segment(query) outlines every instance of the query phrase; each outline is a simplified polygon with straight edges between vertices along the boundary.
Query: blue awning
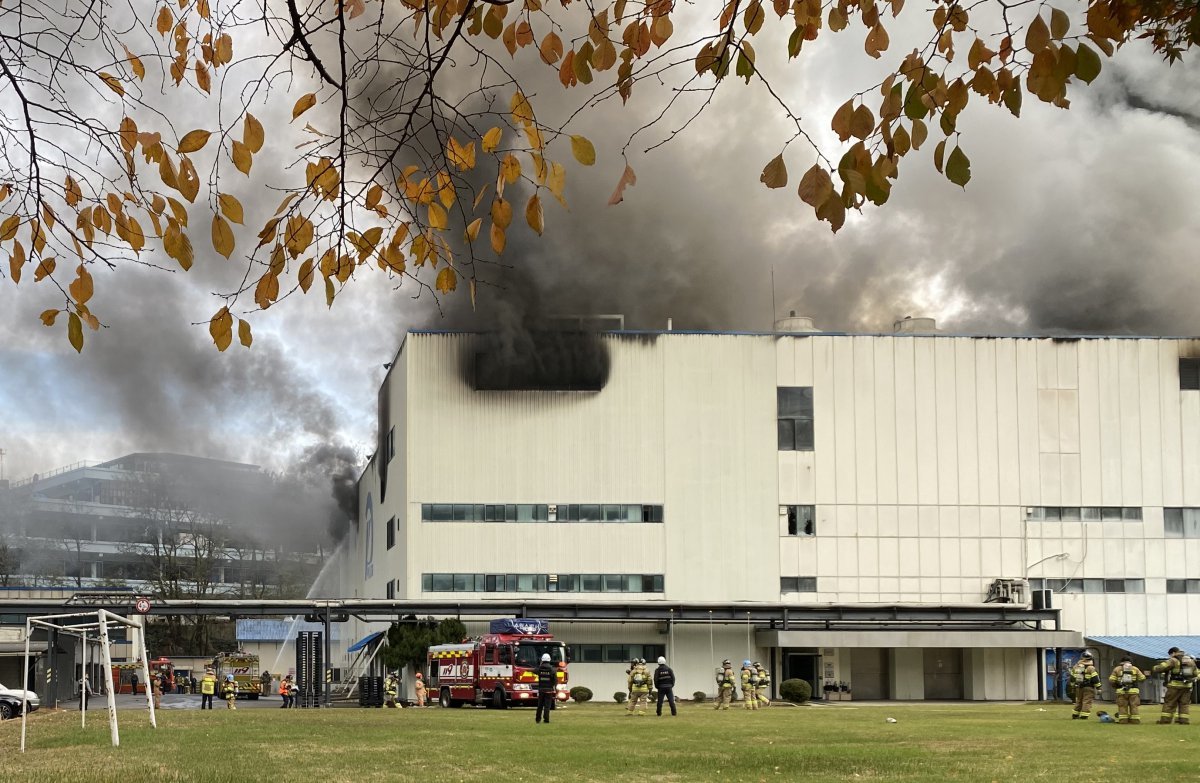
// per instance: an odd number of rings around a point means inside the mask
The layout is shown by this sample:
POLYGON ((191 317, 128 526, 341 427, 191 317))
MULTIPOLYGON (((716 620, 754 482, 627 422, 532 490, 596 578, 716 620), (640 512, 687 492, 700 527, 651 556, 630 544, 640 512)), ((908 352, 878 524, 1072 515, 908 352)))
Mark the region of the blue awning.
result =
POLYGON ((379 631, 368 635, 348 648, 347 652, 352 653, 361 649, 372 643, 384 635, 384 631, 379 631))
POLYGON ((1086 637, 1087 641, 1112 647, 1139 656, 1159 661, 1166 659, 1170 647, 1179 647, 1194 655, 1200 652, 1200 636, 1099 636, 1095 637, 1086 637))

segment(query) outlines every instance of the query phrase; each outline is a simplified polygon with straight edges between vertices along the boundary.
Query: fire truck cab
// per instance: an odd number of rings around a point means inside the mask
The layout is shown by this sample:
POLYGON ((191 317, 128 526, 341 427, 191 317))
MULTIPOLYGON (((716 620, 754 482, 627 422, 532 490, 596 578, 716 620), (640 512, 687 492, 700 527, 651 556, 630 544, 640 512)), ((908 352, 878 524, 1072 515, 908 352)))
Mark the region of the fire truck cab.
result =
POLYGON ((506 618, 491 621, 488 634, 456 644, 439 645, 428 648, 426 683, 430 694, 436 693, 441 707, 460 707, 467 703, 502 709, 512 706, 537 705, 537 670, 543 654, 548 654, 557 671, 556 699, 566 701, 568 697, 568 647, 550 634, 547 621, 521 618, 506 618))

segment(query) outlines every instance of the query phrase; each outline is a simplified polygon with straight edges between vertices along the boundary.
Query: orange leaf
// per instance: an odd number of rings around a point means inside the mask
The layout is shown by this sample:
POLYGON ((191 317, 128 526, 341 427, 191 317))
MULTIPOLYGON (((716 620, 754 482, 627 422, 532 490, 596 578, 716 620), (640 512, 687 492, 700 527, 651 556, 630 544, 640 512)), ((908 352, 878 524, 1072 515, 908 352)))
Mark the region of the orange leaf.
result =
POLYGON ((214 215, 211 230, 211 237, 214 249, 223 256, 228 259, 234 250, 235 242, 232 230, 227 221, 219 215, 214 215))
POLYGON ((314 93, 307 93, 295 102, 292 113, 293 121, 302 114, 316 105, 316 97, 314 93))
POLYGON ((181 139, 177 149, 181 153, 189 153, 198 151, 204 147, 211 136, 211 131, 197 129, 188 133, 181 139))

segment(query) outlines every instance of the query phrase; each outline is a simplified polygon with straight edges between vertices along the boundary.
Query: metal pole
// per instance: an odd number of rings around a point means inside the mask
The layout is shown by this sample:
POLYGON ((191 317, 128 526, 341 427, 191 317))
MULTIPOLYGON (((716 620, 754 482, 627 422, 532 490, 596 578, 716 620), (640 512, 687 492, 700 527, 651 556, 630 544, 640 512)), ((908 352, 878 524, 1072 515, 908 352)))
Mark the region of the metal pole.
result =
POLYGON ((104 610, 100 610, 97 614, 99 622, 100 640, 107 695, 107 704, 109 717, 111 740, 114 747, 119 747, 119 735, 116 712, 115 691, 112 672, 112 663, 107 624, 104 610))
POLYGON ((48 652, 48 659, 46 675, 47 693, 47 706, 56 709, 58 705, 57 649, 58 645, 58 629, 51 629, 48 634, 49 645, 48 652))
POLYGON ((86 728, 87 695, 89 678, 88 673, 89 661, 87 636, 85 632, 82 636, 82 674, 80 682, 80 696, 81 728, 86 728))
MULTIPOLYGON (((137 629, 140 643, 140 654, 142 662, 142 668, 146 691, 148 709, 152 728, 156 728, 156 718, 153 700, 152 685, 149 677, 148 654, 145 642, 145 635, 143 626, 137 629)), ((140 622, 144 625, 145 621, 144 615, 140 622)))
POLYGON ((26 736, 26 727, 28 708, 28 675, 30 648, 31 626, 29 619, 27 617, 25 631, 25 643, 22 674, 22 716, 21 739, 20 747, 22 754, 25 750, 26 736))
POLYGON ((325 669, 323 706, 329 707, 331 698, 331 685, 332 671, 330 655, 331 651, 331 643, 330 638, 331 634, 330 611, 327 605, 323 618, 324 622, 324 661, 325 669))

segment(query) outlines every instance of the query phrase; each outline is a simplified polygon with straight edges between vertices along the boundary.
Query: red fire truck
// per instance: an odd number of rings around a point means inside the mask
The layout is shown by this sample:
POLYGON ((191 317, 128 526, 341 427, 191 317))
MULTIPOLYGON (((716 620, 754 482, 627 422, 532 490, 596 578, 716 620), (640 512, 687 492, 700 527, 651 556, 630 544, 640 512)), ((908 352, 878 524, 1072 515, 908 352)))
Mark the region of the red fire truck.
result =
POLYGON ((549 632, 548 621, 520 618, 507 618, 491 621, 488 634, 456 644, 437 645, 429 648, 426 669, 427 687, 430 694, 437 693, 440 707, 460 707, 465 704, 479 704, 498 709, 527 704, 533 706, 537 701, 537 670, 543 654, 548 654, 557 671, 556 699, 566 701, 568 697, 568 649, 563 642, 555 640, 549 632))

